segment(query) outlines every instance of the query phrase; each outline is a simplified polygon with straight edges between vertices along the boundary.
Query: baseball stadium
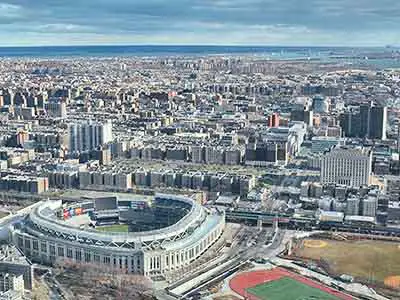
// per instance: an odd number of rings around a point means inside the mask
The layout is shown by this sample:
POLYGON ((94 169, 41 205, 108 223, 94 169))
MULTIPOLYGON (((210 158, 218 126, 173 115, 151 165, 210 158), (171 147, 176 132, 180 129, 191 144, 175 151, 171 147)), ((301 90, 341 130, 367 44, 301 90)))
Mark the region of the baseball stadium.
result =
POLYGON ((231 290, 248 300, 300 300, 310 299, 319 300, 351 300, 353 297, 320 284, 316 282, 282 268, 275 268, 270 270, 260 270, 241 273, 232 278, 229 283, 231 290))
POLYGON ((66 260, 78 263, 89 263, 102 264, 124 270, 130 273, 140 274, 151 277, 164 275, 170 271, 176 270, 191 263, 202 255, 213 244, 221 237, 225 227, 225 218, 224 213, 216 209, 207 209, 189 197, 163 194, 157 194, 153 196, 144 196, 138 199, 125 199, 120 196, 100 197, 64 204, 62 200, 48 200, 39 203, 23 221, 12 226, 11 231, 13 242, 34 262, 51 265, 58 261, 66 260))

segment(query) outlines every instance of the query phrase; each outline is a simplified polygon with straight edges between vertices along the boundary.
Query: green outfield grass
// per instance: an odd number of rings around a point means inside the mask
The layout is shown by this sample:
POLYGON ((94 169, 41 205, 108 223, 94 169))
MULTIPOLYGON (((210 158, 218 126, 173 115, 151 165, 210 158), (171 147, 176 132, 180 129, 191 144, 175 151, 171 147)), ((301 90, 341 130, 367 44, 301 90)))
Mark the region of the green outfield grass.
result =
POLYGON ((112 225, 102 226, 96 227, 96 231, 97 230, 105 232, 129 232, 129 226, 125 224, 114 224, 116 225, 112 225))
POLYGON ((311 299, 316 300, 338 300, 338 298, 321 290, 306 285, 291 278, 287 277, 283 277, 283 278, 273 281, 258 285, 254 287, 248 288, 247 291, 262 300, 307 300, 311 299))

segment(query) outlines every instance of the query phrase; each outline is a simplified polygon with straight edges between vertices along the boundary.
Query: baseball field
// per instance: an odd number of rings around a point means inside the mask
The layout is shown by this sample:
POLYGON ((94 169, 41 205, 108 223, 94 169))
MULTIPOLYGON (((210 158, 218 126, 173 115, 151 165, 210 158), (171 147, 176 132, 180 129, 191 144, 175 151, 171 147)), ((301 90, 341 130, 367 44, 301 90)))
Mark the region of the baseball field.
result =
POLYGON ((116 225, 112 225, 100 226, 96 227, 96 231, 97 230, 105 232, 129 232, 129 225, 123 224, 114 224, 116 225))
POLYGON ((295 250, 295 255, 304 258, 312 259, 317 261, 321 259, 328 263, 332 271, 337 275, 346 274, 351 275, 357 278, 374 281, 383 282, 388 286, 395 288, 400 288, 400 243, 371 240, 357 240, 347 241, 325 240, 317 240, 309 239, 303 241, 302 245, 295 250))

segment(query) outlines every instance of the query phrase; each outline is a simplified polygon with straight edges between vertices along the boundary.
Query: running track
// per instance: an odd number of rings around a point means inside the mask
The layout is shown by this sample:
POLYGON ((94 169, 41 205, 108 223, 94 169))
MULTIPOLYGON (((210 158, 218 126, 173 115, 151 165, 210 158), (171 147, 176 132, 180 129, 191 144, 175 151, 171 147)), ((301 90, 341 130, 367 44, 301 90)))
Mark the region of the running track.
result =
POLYGON ((249 288, 264 283, 277 280, 283 277, 289 277, 309 286, 313 287, 335 296, 342 300, 353 300, 354 298, 348 295, 336 290, 326 286, 320 284, 314 281, 297 274, 288 271, 282 268, 277 268, 270 270, 264 270, 248 272, 241 273, 236 276, 230 280, 229 285, 233 291, 249 300, 259 300, 258 298, 251 294, 245 290, 249 288))

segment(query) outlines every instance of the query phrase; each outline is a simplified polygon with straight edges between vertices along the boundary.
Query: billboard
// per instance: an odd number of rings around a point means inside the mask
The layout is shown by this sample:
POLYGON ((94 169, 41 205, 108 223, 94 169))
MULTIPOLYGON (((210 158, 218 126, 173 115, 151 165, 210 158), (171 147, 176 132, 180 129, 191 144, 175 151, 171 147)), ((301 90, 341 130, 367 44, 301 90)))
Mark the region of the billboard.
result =
POLYGON ((116 197, 104 197, 100 198, 96 198, 94 204, 95 211, 114 210, 118 208, 117 199, 116 197))
POLYGON ((70 218, 70 216, 69 209, 65 209, 63 210, 63 214, 64 220, 65 220, 69 218, 70 218))
POLYGON ((73 208, 69 208, 69 213, 71 217, 75 216, 75 209, 73 208))
POLYGON ((77 207, 76 209, 75 207, 75 215, 78 216, 82 214, 82 208, 81 207, 77 207))

